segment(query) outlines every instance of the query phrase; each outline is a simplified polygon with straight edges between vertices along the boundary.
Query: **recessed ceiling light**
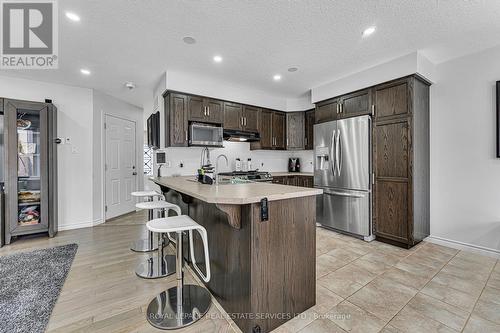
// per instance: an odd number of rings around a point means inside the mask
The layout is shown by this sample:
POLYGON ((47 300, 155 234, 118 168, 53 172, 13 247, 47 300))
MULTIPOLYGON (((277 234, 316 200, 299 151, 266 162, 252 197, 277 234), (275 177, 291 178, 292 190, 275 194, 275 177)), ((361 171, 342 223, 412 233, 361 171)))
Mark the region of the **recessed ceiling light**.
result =
POLYGON ((281 75, 277 74, 273 76, 273 80, 277 81, 281 80, 281 75))
POLYGON ((80 72, 85 75, 89 75, 91 74, 90 70, 86 69, 80 69, 80 72))
POLYGON ((188 44, 192 45, 190 44, 195 44, 196 42, 196 41, 193 37, 187 36, 183 38, 184 43, 188 44))
POLYGON ((294 72, 298 71, 298 68, 296 67, 290 67, 289 69, 288 67, 288 72, 294 72))
POLYGON ((220 63, 221 61, 222 63, 223 58, 219 55, 217 55, 213 57, 214 62, 220 63))
POLYGON ((367 37, 374 33, 376 31, 376 27, 375 26, 371 26, 373 27, 370 27, 364 30, 362 34, 363 37, 367 37))
POLYGON ((66 12, 65 14, 67 18, 71 20, 71 21, 78 22, 80 21, 80 17, 76 14, 72 12, 66 12))

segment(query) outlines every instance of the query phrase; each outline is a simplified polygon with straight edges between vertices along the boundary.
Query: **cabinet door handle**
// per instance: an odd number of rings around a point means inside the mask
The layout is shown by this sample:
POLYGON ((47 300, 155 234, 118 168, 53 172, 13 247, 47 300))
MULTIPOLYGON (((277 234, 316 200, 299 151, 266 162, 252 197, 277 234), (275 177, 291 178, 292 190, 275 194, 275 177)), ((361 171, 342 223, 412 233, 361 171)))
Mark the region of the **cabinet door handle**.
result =
POLYGON ((248 118, 244 117, 244 126, 247 126, 247 119, 248 118))
POLYGON ((188 132, 186 129, 185 134, 185 140, 188 141, 188 132))
POLYGON ((343 113, 344 112, 343 108, 343 104, 340 104, 340 113, 343 113))
POLYGON ((336 107, 336 113, 339 114, 339 104, 337 104, 336 107))
POLYGON ((244 125, 243 121, 243 117, 240 117, 240 124, 243 128, 244 125))
POLYGON ((211 107, 207 106, 207 115, 210 116, 210 108, 211 107))
POLYGON ((204 116, 207 116, 207 113, 206 106, 204 106, 204 116))

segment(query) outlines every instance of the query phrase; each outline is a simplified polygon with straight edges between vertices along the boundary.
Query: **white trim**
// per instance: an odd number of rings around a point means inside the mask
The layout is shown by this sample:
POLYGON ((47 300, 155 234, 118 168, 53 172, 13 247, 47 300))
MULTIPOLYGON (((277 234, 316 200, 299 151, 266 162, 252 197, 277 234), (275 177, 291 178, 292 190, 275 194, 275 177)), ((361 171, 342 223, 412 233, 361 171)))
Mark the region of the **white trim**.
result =
POLYGON ((105 221, 99 218, 92 221, 89 221, 74 223, 66 225, 59 225, 58 227, 58 231, 62 231, 69 230, 85 228, 96 226, 101 224, 105 221))
POLYGON ((59 225, 58 227, 58 231, 62 231, 69 230, 84 228, 93 227, 93 221, 85 221, 87 222, 71 223, 73 224, 63 225, 59 225))
POLYGON ((460 250, 471 252, 495 258, 500 259, 500 250, 488 248, 463 242, 447 239, 435 236, 429 236, 423 240, 429 242, 436 244, 446 246, 460 250))

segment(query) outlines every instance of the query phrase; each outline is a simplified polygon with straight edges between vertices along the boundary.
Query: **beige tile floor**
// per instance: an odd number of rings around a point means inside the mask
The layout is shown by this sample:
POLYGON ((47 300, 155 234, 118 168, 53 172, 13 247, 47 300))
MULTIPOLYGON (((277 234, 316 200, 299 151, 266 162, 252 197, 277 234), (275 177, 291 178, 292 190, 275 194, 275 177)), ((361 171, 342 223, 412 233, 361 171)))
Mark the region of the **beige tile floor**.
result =
POLYGON ((304 314, 282 325, 274 332, 358 332, 362 333, 377 332, 420 332, 424 333, 437 332, 500 332, 500 262, 495 259, 424 242, 409 251, 378 242, 368 243, 318 227, 317 232, 317 305, 310 309, 304 314))
MULTIPOLYGON (((278 328, 275 332, 385 332, 500 332, 500 262, 494 259, 424 242, 409 251, 378 242, 368 243, 327 230, 317 228, 317 285, 316 306, 278 328)), ((77 255, 49 322, 48 332, 163 332, 150 327, 145 318, 145 310, 149 301, 158 293, 174 285, 174 276, 156 280, 142 280, 134 275, 135 264, 146 256, 128 250, 130 242, 144 233, 143 223, 146 214, 138 213, 119 218, 97 227, 60 232, 56 238, 50 239, 43 237, 22 239, 0 250, 0 256, 30 249, 42 248, 75 242, 79 244, 77 255)), ((232 322, 224 319, 224 311, 216 304, 200 322, 178 332, 239 332, 232 322)), ((187 273, 189 283, 199 283, 187 273)))

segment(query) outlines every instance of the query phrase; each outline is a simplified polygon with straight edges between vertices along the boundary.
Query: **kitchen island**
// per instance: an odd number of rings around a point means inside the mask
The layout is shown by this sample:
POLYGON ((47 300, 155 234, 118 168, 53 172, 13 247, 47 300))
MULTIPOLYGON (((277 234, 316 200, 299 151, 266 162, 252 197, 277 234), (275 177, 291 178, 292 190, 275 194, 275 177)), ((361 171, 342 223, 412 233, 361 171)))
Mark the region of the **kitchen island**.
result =
MULTIPOLYGON (((264 183, 206 185, 193 181, 192 177, 152 177, 151 180, 160 186, 168 201, 180 206, 183 214, 188 215, 207 229, 212 277, 206 286, 243 332, 268 332, 315 305, 316 291, 315 265, 316 239, 315 227, 316 211, 316 196, 323 192, 319 189, 264 183), (261 221, 261 201, 264 197, 268 199, 268 220, 261 221)), ((203 252, 200 240, 195 237, 195 254, 202 267, 203 252)))

